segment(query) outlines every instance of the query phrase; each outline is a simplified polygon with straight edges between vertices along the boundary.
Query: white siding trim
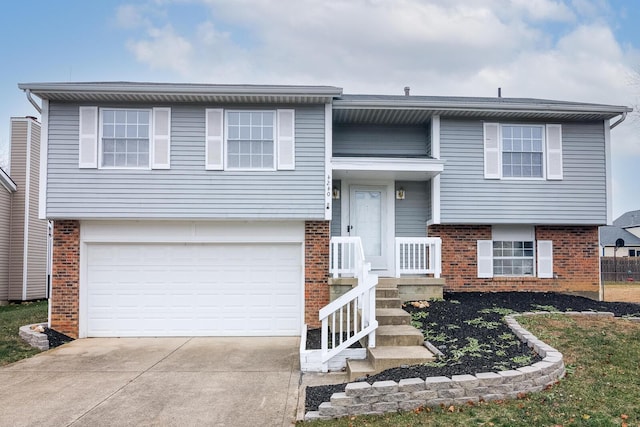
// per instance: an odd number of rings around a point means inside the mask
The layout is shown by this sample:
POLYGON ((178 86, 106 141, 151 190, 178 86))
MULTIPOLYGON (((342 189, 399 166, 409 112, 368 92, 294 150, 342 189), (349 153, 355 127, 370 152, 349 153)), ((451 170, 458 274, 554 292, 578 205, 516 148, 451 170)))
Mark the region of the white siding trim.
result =
POLYGON ((28 257, 29 253, 28 249, 29 243, 29 222, 30 210, 31 166, 32 144, 32 121, 27 119, 26 151, 25 179, 24 194, 24 207, 23 252, 22 294, 22 299, 23 301, 27 299, 28 269, 28 257))
POLYGON ((171 145, 171 108, 162 108, 154 107, 152 110, 153 114, 152 123, 152 130, 151 157, 150 161, 151 169, 170 169, 171 145))
POLYGON ((332 191, 333 187, 332 170, 331 158, 332 156, 332 135, 333 131, 332 126, 332 104, 328 103, 325 106, 324 123, 325 121, 325 130, 324 134, 325 138, 325 185, 325 220, 332 220, 332 191))
POLYGON ((224 113, 223 109, 205 109, 205 170, 224 170, 224 113))
POLYGON ((478 278, 493 278, 493 240, 477 240, 477 274, 478 278))
POLYGON ((559 124, 547 124, 545 129, 546 133, 546 165, 547 169, 546 178, 549 180, 563 180, 563 164, 562 141, 562 126, 559 124))
POLYGON ((46 207, 46 199, 48 152, 48 134, 49 112, 49 100, 42 100, 41 123, 40 157, 39 168, 39 199, 38 218, 44 220, 47 214, 46 207))
POLYGON ((432 121, 431 126, 431 156, 435 159, 440 159, 440 115, 433 115, 431 121, 432 121))
POLYGON ((432 216, 431 220, 429 224, 441 224, 441 190, 440 175, 436 175, 431 179, 432 187, 431 196, 432 216))
POLYGON ((97 168, 98 164, 98 107, 94 106, 87 107, 82 105, 79 109, 79 168, 97 168))
POLYGON ((613 185, 612 168, 611 141, 611 132, 609 120, 603 120, 604 132, 605 158, 606 203, 606 225, 613 225, 613 190, 612 183, 613 185))
POLYGON ((483 127, 484 135, 484 179, 500 179, 502 174, 501 171, 501 150, 500 127, 499 123, 484 123, 483 127))
POLYGON ((276 111, 277 117, 277 170, 295 170, 295 110, 291 109, 279 109, 276 111))
POLYGON ((537 243, 538 270, 537 278, 553 278, 553 250, 552 241, 548 240, 538 240, 537 243))

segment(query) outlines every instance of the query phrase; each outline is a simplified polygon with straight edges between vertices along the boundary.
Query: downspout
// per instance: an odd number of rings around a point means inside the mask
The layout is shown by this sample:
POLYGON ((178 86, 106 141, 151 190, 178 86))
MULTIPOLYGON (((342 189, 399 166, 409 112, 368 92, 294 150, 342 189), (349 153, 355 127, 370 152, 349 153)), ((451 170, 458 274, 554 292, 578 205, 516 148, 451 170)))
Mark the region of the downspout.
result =
POLYGON ((40 114, 42 113, 42 109, 36 102, 32 97, 30 89, 26 89, 25 91, 27 98, 29 101, 40 114))
POLYGON ((620 124, 626 119, 627 113, 628 112, 623 112, 620 119, 614 123, 610 125, 610 129, 612 129, 619 125, 620 124))

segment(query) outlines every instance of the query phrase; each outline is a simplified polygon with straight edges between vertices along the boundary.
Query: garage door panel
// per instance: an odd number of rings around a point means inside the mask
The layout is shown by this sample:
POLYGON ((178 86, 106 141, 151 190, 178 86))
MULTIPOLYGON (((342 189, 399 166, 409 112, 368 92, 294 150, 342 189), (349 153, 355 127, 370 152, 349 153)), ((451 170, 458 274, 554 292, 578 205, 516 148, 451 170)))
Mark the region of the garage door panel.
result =
POLYGON ((299 335, 301 319, 302 268, 300 244, 87 244, 87 332, 89 336, 134 336, 299 335))

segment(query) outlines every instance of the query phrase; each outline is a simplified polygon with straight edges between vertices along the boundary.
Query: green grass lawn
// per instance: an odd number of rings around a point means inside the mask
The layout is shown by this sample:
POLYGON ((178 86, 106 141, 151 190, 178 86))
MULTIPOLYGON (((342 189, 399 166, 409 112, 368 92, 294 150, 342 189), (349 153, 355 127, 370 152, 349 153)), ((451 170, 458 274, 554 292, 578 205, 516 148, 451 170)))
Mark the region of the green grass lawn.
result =
POLYGON ((640 324, 620 319, 594 319, 556 315, 518 318, 525 328, 563 353, 568 374, 566 378, 544 392, 531 394, 518 400, 482 403, 471 406, 447 407, 417 410, 409 413, 368 416, 348 417, 337 420, 308 423, 313 426, 489 426, 529 427, 534 426, 640 426, 640 324))
POLYGON ((33 302, 28 302, 20 304, 12 304, 4 306, 0 306, 0 366, 2 366, 33 355, 41 351, 32 347, 22 340, 19 336, 19 328, 24 325, 43 322, 47 321, 47 300, 33 302))

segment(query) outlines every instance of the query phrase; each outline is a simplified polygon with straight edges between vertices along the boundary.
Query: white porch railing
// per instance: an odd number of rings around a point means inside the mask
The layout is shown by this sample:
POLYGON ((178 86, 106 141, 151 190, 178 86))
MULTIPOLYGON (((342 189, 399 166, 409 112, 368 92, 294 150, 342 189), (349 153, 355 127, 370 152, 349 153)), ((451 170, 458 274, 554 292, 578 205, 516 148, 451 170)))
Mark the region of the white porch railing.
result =
POLYGON ((355 277, 355 272, 359 270, 360 264, 364 262, 364 255, 360 239, 359 237, 339 236, 335 236, 330 238, 330 273, 334 278, 339 277, 355 277))
POLYGON ((331 258, 332 274, 349 275, 357 279, 357 286, 335 300, 320 310, 319 315, 322 324, 321 335, 321 345, 323 372, 328 370, 328 361, 333 357, 356 342, 368 335, 368 347, 375 348, 375 331, 378 325, 375 315, 376 306, 375 297, 378 275, 370 273, 370 264, 364 262, 364 254, 361 242, 359 237, 332 237, 331 242, 331 258), (328 348, 331 341, 331 349, 328 348))
POLYGON ((419 237, 413 238, 395 237, 395 269, 396 277, 400 277, 403 274, 433 274, 434 278, 440 278, 441 272, 441 239, 438 237, 419 237))

